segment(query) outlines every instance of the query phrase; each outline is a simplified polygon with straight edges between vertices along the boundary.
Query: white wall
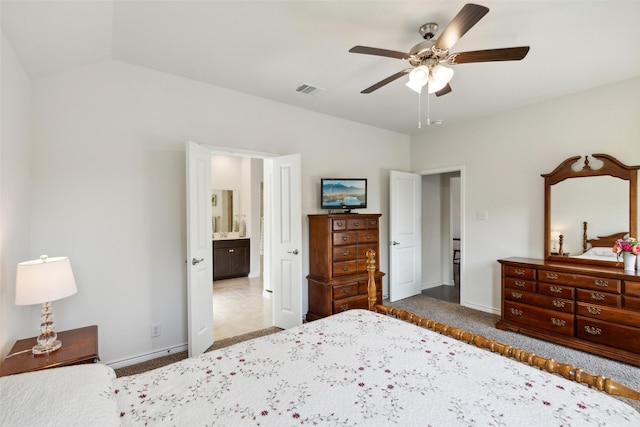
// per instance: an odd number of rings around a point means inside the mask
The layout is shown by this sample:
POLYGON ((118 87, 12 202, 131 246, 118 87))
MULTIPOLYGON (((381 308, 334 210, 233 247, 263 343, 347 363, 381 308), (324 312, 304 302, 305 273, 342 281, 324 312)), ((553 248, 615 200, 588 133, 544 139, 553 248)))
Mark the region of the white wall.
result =
POLYGON ((29 250, 30 236, 30 217, 31 181, 29 128, 30 82, 2 31, 0 48, 1 64, 0 98, 1 102, 0 163, 0 356, 0 362, 10 349, 16 339, 38 335, 40 306, 14 306, 16 265, 20 262, 36 258, 41 255, 29 250))
POLYGON ((640 164, 640 119, 640 76, 623 82, 572 95, 454 126, 443 126, 411 139, 411 170, 417 172, 464 164, 463 193, 465 198, 463 218, 465 235, 463 272, 464 276, 461 298, 461 304, 488 311, 499 312, 500 303, 500 271, 497 259, 513 256, 542 258, 543 254, 544 189, 541 174, 550 172, 562 161, 571 156, 605 152, 630 165, 640 164), (476 220, 476 212, 488 211, 488 221, 476 220))
MULTIPOLYGON (((101 359, 107 363, 186 343, 185 241, 185 173, 184 142, 190 140, 207 144, 282 154, 302 153, 302 214, 318 213, 319 181, 322 176, 360 176, 369 178, 370 195, 368 212, 381 212, 381 269, 387 272, 388 224, 388 169, 409 170, 409 137, 200 83, 116 61, 107 61, 32 81, 33 137, 33 212, 31 248, 34 253, 64 254, 71 257, 79 290, 77 294, 56 304, 59 330, 98 323, 101 359), (151 340, 149 327, 152 322, 162 322, 162 335, 151 340)), ((303 250, 308 246, 306 217, 303 222, 303 250)), ((303 251, 303 276, 308 273, 308 255, 303 251)), ((306 279, 303 288, 304 314, 307 309, 306 279)))

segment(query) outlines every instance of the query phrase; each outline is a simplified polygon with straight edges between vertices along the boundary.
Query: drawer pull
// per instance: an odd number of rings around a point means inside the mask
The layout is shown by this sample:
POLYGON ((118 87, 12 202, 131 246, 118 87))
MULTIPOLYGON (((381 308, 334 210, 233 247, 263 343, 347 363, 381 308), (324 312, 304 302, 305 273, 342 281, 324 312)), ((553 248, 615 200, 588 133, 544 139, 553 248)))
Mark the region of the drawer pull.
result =
POLYGON ((525 270, 520 268, 516 268, 514 271, 515 274, 519 275, 523 275, 525 274, 525 270))
POLYGON ((232 253, 234 252, 234 249, 228 249, 230 250, 227 252, 232 253))
POLYGON ((339 221, 341 222, 338 222, 336 223, 337 227, 341 227, 343 226, 343 222, 339 221))
POLYGON ((562 327, 566 326, 566 321, 561 319, 553 318, 552 316, 551 321, 554 326, 562 327))
POLYGON ((349 267, 347 266, 343 266, 342 269, 342 271, 346 271, 345 272, 349 270, 349 267))
POLYGON ((563 301, 553 300, 552 303, 555 307, 561 308, 565 307, 565 302, 563 301))
POLYGON ((598 315, 601 314, 601 310, 597 308, 589 306, 588 305, 587 310, 588 312, 592 314, 598 315))
POLYGON ((359 226, 360 225, 360 221, 356 221, 355 223, 354 221, 354 226, 359 226))
POLYGON ((344 304, 340 306, 340 310, 343 311, 347 311, 349 308, 349 304, 344 304))
POLYGON ((605 300, 606 296, 603 294, 594 293, 590 293, 590 298, 597 301, 601 301, 605 300))
POLYGON ((558 275, 554 273, 546 273, 545 276, 548 279, 556 280, 558 279, 558 275))
POLYGON ((584 326, 585 332, 592 335, 599 335, 603 332, 602 331, 600 328, 589 326, 584 326))
POLYGON ((526 285, 524 281, 522 281, 516 280, 514 283, 515 286, 520 287, 524 287, 526 285))
POLYGON ((368 234, 370 235, 368 235, 365 237, 367 240, 371 240, 372 239, 372 235, 368 234))
POLYGON ((375 226, 377 225, 377 221, 375 220, 371 220, 370 223, 370 225, 375 226))
POLYGON ((553 286, 549 288, 550 291, 554 293, 562 293, 562 288, 560 287, 553 286))
POLYGON ((521 299, 523 296, 523 294, 518 292, 512 292, 512 297, 517 299, 521 299))
POLYGON ((523 311, 518 309, 512 308, 510 310, 513 315, 517 316, 521 316, 523 313, 523 311))
POLYGON ((350 253, 348 250, 343 252, 343 256, 348 256, 350 253))
POLYGON ((348 237, 346 236, 342 236, 342 240, 345 241, 349 240, 348 239, 348 237))
POLYGON ((344 288, 343 291, 343 293, 348 294, 351 292, 350 289, 351 288, 344 288))
POLYGON ((599 279, 597 279, 593 281, 596 286, 603 287, 608 287, 608 281, 599 279))

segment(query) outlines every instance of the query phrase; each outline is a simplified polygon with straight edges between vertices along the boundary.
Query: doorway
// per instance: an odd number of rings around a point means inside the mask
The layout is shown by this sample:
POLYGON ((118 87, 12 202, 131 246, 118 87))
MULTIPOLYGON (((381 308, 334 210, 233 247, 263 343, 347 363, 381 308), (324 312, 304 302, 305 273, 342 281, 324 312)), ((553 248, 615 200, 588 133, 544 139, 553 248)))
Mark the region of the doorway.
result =
POLYGON ((462 211, 462 168, 455 168, 450 170, 429 172, 422 173, 422 267, 423 275, 422 294, 437 299, 460 304, 463 285, 463 232, 462 211))
POLYGON ((264 212, 263 187, 264 163, 263 159, 212 153, 211 158, 212 220, 214 253, 213 262, 214 273, 213 288, 213 331, 215 340, 223 339, 266 328, 273 325, 273 302, 270 294, 265 288, 263 264, 264 246, 263 236, 264 212), (238 257, 240 248, 249 251, 248 262, 226 262, 226 256, 231 257, 233 250, 238 257), (239 244, 237 248, 226 248, 249 239, 249 244, 239 244), (225 255, 219 257, 218 253, 225 255), (235 275, 239 277, 228 278, 235 275))

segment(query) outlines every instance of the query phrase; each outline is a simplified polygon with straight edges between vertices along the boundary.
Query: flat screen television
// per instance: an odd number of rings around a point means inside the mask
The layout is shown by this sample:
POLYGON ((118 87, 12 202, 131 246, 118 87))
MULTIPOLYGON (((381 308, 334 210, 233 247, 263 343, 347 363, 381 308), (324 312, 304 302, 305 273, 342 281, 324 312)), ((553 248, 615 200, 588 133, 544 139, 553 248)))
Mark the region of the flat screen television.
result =
POLYGON ((321 178, 321 209, 342 209, 349 212, 353 209, 362 209, 367 207, 367 179, 361 178, 321 178))

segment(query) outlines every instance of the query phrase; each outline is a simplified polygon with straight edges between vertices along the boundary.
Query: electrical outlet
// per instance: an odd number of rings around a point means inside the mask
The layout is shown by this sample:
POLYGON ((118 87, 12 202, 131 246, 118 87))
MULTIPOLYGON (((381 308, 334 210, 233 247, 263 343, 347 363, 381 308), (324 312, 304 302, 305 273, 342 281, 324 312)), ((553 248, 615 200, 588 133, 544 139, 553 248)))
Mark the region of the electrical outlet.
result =
POLYGON ((161 323, 159 322, 155 323, 152 323, 151 326, 151 338, 158 337, 161 335, 161 323))

